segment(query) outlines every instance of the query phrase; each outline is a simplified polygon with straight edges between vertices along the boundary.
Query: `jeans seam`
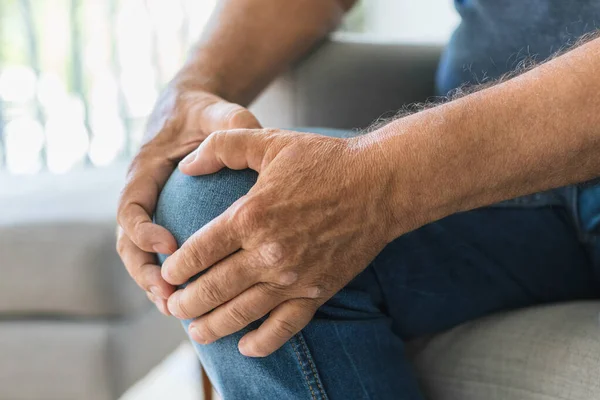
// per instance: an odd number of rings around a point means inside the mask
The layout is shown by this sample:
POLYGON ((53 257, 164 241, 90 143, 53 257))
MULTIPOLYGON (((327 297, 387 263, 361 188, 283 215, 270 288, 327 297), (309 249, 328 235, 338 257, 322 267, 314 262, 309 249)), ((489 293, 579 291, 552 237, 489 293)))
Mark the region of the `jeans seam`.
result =
POLYGON ((311 368, 313 375, 313 377, 316 383, 320 393, 321 397, 324 399, 327 397, 321 384, 320 379, 317 372, 316 367, 309 353, 308 347, 300 333, 298 337, 304 352, 305 356, 307 359, 311 368))
POLYGON ((290 340, 290 342, 300 365, 301 370, 304 375, 313 400, 328 400, 322 386, 316 369, 306 344, 300 332, 290 340), (310 371, 307 370, 307 363, 310 367, 310 371), (315 384, 317 386, 318 392, 314 389, 315 384), (301 346, 302 353, 298 350, 301 346))
POLYGON ((305 377, 307 385, 310 391, 313 400, 317 400, 317 398, 314 391, 309 379, 308 373, 306 371, 299 352, 295 343, 296 339, 296 337, 294 337, 290 342, 298 360, 301 370, 305 377))

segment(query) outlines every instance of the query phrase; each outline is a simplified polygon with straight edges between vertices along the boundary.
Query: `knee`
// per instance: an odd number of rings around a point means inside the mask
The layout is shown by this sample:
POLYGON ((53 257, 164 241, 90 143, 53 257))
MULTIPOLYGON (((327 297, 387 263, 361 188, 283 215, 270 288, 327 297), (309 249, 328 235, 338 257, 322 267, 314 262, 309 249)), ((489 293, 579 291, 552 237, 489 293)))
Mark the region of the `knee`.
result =
POLYGON ((257 180, 257 172, 250 170, 236 171, 225 169, 214 174, 203 176, 191 177, 183 174, 176 169, 164 187, 159 197, 155 213, 155 222, 169 230, 174 236, 180 245, 196 231, 222 213, 233 203, 248 192, 257 180))

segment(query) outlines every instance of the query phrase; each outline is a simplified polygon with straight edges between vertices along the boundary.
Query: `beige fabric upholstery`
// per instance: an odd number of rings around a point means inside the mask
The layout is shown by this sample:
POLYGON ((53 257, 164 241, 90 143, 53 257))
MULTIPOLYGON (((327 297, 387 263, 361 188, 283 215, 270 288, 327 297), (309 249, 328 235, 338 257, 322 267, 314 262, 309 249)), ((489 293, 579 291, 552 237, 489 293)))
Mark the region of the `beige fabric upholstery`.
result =
POLYGON ((396 43, 375 41, 360 35, 340 35, 325 43, 298 66, 273 84, 266 93, 253 104, 252 109, 264 126, 285 128, 313 126, 345 129, 364 128, 381 116, 391 116, 404 105, 425 100, 433 94, 435 72, 441 48, 433 45, 400 45, 396 43))
POLYGON ((15 320, 1 319, 0 327, 0 399, 7 400, 114 400, 147 373, 184 340, 184 332, 178 322, 161 315, 148 303, 144 310, 127 319, 75 319, 55 318, 15 320))
POLYGON ((63 175, 9 176, 0 174, 0 354, 0 399, 21 400, 113 400, 146 374, 185 339, 185 334, 178 321, 161 316, 127 274, 115 251, 117 198, 124 181, 126 165, 121 164, 107 169, 88 169, 63 175))
POLYGON ((121 164, 110 168, 78 171, 64 175, 53 175, 46 173, 33 176, 14 176, 0 175, 0 255, 0 268, 2 275, 0 282, 0 315, 17 315, 21 317, 28 315, 99 316, 114 316, 128 314, 147 306, 148 302, 145 296, 128 276, 115 251, 116 214, 117 198, 124 181, 126 164, 121 164))
POLYGON ((428 398, 438 400, 591 400, 600 399, 600 302, 580 302, 545 306, 505 313, 474 321, 432 338, 413 344, 414 360, 428 398))

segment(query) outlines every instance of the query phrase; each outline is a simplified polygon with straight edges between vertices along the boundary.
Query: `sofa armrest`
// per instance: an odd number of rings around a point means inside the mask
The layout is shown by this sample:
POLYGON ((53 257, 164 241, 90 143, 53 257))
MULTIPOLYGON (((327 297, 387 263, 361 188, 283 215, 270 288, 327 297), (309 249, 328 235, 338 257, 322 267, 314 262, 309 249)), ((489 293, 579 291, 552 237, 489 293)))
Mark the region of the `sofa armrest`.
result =
POLYGON ((282 76, 267 89, 251 107, 264 126, 287 128, 305 126, 314 126, 347 129, 365 127, 384 114, 398 110, 405 104, 422 101, 433 95, 435 74, 442 47, 433 45, 413 45, 391 42, 371 41, 360 35, 335 35, 316 50, 297 66, 282 76))

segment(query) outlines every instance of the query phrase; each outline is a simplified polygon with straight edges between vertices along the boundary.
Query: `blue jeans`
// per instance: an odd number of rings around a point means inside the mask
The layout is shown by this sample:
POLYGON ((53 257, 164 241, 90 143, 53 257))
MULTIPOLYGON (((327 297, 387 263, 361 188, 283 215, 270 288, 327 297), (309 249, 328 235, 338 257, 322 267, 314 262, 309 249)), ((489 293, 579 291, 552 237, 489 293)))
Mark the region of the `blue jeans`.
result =
MULTIPOLYGON (((404 235, 389 244, 364 271, 320 309, 311 323, 278 351, 266 358, 248 358, 238 352, 237 343, 244 334, 257 327, 256 323, 237 333, 208 345, 195 345, 198 355, 216 389, 224 399, 370 399, 423 400, 422 395, 405 354, 405 343, 413 338, 445 330, 461 323, 495 312, 546 303, 600 297, 600 249, 596 234, 600 227, 600 188, 566 187, 451 216, 404 235)), ((162 192, 156 212, 156 221, 171 231, 180 244, 201 227, 226 209, 253 186, 257 177, 256 172, 223 170, 210 176, 190 177, 175 172, 162 192)), ((340 136, 345 132, 326 130, 324 134, 340 136)))

